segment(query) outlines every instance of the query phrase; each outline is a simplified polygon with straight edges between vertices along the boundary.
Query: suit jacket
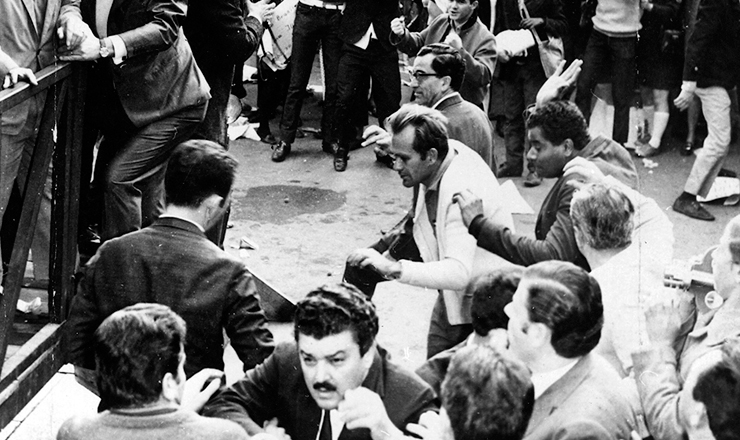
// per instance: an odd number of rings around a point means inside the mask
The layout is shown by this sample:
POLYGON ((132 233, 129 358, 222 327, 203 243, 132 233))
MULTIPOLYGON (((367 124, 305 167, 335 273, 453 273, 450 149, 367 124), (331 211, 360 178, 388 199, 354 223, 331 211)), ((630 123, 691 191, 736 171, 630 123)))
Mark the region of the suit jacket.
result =
MULTIPOLYGON (((205 406, 202 412, 205 416, 225 418, 240 423, 250 435, 256 434, 255 427, 260 428, 266 420, 277 418, 280 425, 293 440, 315 440, 321 422, 321 410, 309 393, 303 375, 296 342, 280 343, 271 356, 262 364, 247 372, 245 376, 230 387, 221 389, 205 406)), ((361 385, 379 395, 392 422, 403 431, 408 423, 416 423, 423 412, 437 409, 436 399, 432 390, 421 379, 391 362, 385 350, 378 348, 367 376, 361 385)), ((366 429, 347 430, 345 426, 339 436, 339 440, 371 440, 370 432, 366 429)))
POLYGON ((245 370, 253 367, 269 355, 273 348, 272 336, 267 327, 251 275, 243 263, 216 246, 193 224, 183 220, 165 217, 157 220, 151 226, 105 242, 85 268, 79 291, 73 299, 66 327, 69 362, 87 368, 94 369, 93 335, 100 323, 110 314, 127 306, 141 302, 153 302, 168 305, 187 322, 186 371, 189 376, 206 367, 223 370, 223 328, 244 365, 245 370))
POLYGON ((720 86, 730 90, 736 85, 740 76, 740 62, 736 56, 740 48, 740 0, 700 0, 695 26, 686 43, 685 58, 683 76, 684 81, 696 81, 698 87, 703 88, 714 86, 720 86))
POLYGON ((436 231, 432 228, 425 201, 428 188, 420 184, 414 214, 413 237, 424 262, 401 260, 402 270, 400 282, 418 286, 441 290, 444 297, 448 320, 451 325, 471 323, 470 310, 471 296, 464 291, 472 277, 508 263, 501 258, 477 246, 474 238, 467 232, 458 205, 453 203, 453 195, 465 189, 469 189, 483 200, 484 212, 494 221, 513 230, 513 219, 499 191, 499 185, 489 166, 471 149, 455 140, 450 140, 448 157, 453 159, 437 184, 438 196, 436 219, 436 231))
POLYGON ((441 101, 435 108, 441 112, 448 119, 447 128, 449 138, 459 141, 478 153, 484 161, 491 169, 496 169, 493 165, 493 137, 491 124, 487 114, 478 107, 470 102, 464 100, 458 92, 441 101))
POLYGON ((636 426, 635 415, 623 394, 619 376, 606 361, 596 355, 588 354, 579 360, 576 365, 535 400, 533 411, 524 439, 528 440, 563 439, 615 439, 630 440, 630 433, 636 426))
POLYGON ((359 41, 366 32, 372 23, 376 36, 382 48, 389 52, 395 51, 395 47, 389 42, 389 35, 391 34, 390 23, 394 18, 401 15, 398 1, 394 0, 347 0, 339 31, 339 38, 345 43, 351 45, 359 41))
MULTIPOLYGON (((210 98, 209 87, 195 61, 190 47, 181 28, 186 16, 187 4, 186 0, 113 0, 107 24, 107 34, 120 36, 126 47, 128 58, 118 66, 109 59, 103 60, 111 72, 116 93, 128 117, 136 127, 142 127, 176 113, 184 108, 204 104, 210 98)), ((99 38, 95 24, 96 12, 96 0, 63 0, 60 22, 76 17, 83 19, 99 38)))
MULTIPOLYGON (((17 67, 24 67, 36 72, 50 65, 55 61, 56 39, 55 35, 57 18, 60 10, 60 0, 47 0, 46 9, 42 22, 37 21, 34 2, 30 0, 2 0, 0 4, 0 78, 4 77, 10 69, 17 67)), ((45 92, 21 103, 2 114, 2 134, 15 135, 21 131, 29 117, 42 110, 44 102, 45 92)))

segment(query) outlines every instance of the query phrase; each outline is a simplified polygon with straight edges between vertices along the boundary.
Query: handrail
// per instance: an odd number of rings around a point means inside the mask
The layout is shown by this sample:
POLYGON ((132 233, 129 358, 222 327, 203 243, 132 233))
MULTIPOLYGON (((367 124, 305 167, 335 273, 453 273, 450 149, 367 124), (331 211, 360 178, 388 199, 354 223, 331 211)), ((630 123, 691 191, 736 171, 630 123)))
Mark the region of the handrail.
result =
POLYGON ((49 66, 36 73, 38 85, 34 86, 25 82, 19 82, 14 87, 0 91, 0 114, 12 108, 31 97, 46 90, 72 74, 72 64, 65 62, 60 62, 49 66))

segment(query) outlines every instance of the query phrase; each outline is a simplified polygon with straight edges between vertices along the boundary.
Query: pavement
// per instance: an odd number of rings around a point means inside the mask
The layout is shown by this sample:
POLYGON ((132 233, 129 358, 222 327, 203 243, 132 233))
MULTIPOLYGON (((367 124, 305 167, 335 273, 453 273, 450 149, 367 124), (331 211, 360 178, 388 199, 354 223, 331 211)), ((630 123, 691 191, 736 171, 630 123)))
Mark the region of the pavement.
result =
MULTIPOLYGON (((284 163, 275 163, 270 160, 270 146, 260 142, 243 139, 232 141, 230 149, 241 164, 233 196, 230 224, 225 241, 226 250, 240 256, 250 269, 293 300, 298 300, 315 286, 340 281, 348 252, 371 243, 403 216, 411 200, 411 190, 403 188, 396 173, 377 162, 371 147, 351 152, 347 171, 339 174, 333 170, 331 156, 321 151, 321 141, 310 135, 294 143, 292 153, 284 163), (238 251, 242 236, 257 244, 257 249, 238 251)), ((720 239, 724 225, 739 212, 737 208, 711 204, 707 207, 718 219, 714 222, 701 222, 673 212, 670 207, 680 193, 694 158, 680 156, 677 149, 681 142, 673 138, 661 154, 646 162, 634 159, 640 175, 640 191, 656 200, 673 223, 676 240, 674 258, 685 259, 700 253, 720 239)), ((374 299, 380 319, 379 343, 387 348, 396 361, 410 368, 416 368, 424 361, 426 332, 436 291, 387 282, 380 284, 374 299)), ((64 419, 74 414, 95 413, 97 399, 74 382, 67 365, 9 426, 0 432, 0 440, 52 439, 64 419)), ((524 188, 522 178, 514 178, 513 182, 526 202, 537 212, 553 181, 546 181, 537 188, 524 188)), ((317 128, 321 107, 316 97, 309 97, 304 107, 303 118, 305 126, 317 128)), ((514 215, 517 232, 533 235, 535 215, 514 215)), ((228 381, 236 380, 241 375, 239 362, 231 351, 226 354, 228 381)), ((290 324, 271 323, 277 340, 286 340, 292 337, 290 324)), ((724 167, 739 171, 737 145, 733 145, 732 152, 724 167)), ((504 153, 502 139, 498 138, 495 153, 499 163, 504 153)), ((256 97, 256 87, 249 85, 249 97, 256 97)), ((277 134, 277 117, 273 122, 273 133, 277 134)))

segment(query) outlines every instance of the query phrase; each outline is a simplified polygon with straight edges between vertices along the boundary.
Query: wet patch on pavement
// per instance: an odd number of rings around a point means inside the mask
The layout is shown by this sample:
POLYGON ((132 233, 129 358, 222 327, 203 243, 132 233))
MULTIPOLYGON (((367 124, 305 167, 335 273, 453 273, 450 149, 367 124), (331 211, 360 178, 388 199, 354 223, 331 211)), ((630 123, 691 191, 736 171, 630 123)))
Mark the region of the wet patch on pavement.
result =
POLYGON ((245 194, 234 194, 234 208, 243 212, 242 216, 248 220, 258 222, 267 222, 277 224, 285 224, 295 217, 304 214, 318 214, 327 213, 338 209, 346 203, 346 195, 335 191, 314 187, 308 187, 296 185, 270 185, 250 188, 245 194))

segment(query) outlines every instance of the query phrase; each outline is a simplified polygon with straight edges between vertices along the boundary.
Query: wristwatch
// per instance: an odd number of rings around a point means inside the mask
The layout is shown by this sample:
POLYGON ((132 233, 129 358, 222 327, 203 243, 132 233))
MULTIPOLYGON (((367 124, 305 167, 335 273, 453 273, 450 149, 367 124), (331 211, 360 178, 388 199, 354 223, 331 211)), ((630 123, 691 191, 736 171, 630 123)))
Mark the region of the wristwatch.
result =
POLYGON ((99 54, 101 58, 106 58, 112 56, 114 51, 111 43, 110 47, 106 41, 108 39, 104 38, 99 40, 100 41, 100 45, 99 54))

